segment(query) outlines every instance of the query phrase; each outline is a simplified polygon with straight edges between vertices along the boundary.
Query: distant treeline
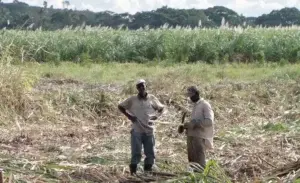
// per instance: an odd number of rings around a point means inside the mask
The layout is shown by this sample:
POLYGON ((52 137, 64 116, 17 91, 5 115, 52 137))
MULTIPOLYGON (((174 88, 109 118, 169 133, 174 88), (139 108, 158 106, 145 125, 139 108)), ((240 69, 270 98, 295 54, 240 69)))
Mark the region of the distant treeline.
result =
POLYGON ((280 26, 300 25, 300 11, 296 8, 284 8, 280 10, 275 10, 268 14, 264 14, 258 17, 246 17, 237 13, 230 9, 221 6, 217 6, 206 9, 174 9, 165 6, 152 11, 139 12, 135 14, 123 13, 119 14, 109 11, 99 12, 71 10, 67 9, 70 1, 63 1, 66 8, 62 9, 54 9, 52 5, 49 8, 47 1, 44 0, 43 7, 31 6, 25 3, 16 0, 12 3, 3 3, 0 1, 0 28, 13 29, 36 29, 41 28, 44 30, 55 30, 71 26, 75 27, 80 26, 106 26, 116 28, 125 27, 129 29, 138 29, 142 27, 157 28, 166 24, 171 27, 181 26, 182 27, 195 27, 199 26, 204 27, 219 27, 222 23, 231 26, 254 26, 258 25, 267 26, 280 26))

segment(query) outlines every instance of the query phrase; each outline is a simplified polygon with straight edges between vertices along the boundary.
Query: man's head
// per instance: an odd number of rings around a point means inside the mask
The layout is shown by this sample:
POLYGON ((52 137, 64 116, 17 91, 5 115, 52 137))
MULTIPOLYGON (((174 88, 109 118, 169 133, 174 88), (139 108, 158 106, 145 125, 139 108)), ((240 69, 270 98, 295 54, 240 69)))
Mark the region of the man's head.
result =
POLYGON ((147 94, 146 89, 146 83, 144 79, 141 79, 137 81, 136 86, 136 87, 138 91, 139 96, 143 98, 146 97, 147 94))
POLYGON ((191 100, 191 101, 195 103, 196 102, 200 99, 200 93, 196 86, 191 86, 187 88, 187 92, 186 94, 191 100))

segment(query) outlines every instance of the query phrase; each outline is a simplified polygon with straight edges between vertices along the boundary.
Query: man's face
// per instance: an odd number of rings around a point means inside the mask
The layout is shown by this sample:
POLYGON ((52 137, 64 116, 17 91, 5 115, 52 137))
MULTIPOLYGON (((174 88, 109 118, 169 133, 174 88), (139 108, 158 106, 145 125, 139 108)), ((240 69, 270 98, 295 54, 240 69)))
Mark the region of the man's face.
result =
POLYGON ((137 85, 137 89, 140 95, 144 96, 146 93, 146 87, 144 83, 139 84, 137 85))
POLYGON ((187 97, 189 97, 189 99, 193 102, 197 102, 199 99, 199 95, 192 91, 187 91, 187 97))
POLYGON ((186 96, 189 98, 195 95, 195 93, 193 91, 187 90, 186 96))
POLYGON ((196 102, 199 100, 199 95, 195 94, 191 96, 190 95, 190 100, 195 103, 196 102))

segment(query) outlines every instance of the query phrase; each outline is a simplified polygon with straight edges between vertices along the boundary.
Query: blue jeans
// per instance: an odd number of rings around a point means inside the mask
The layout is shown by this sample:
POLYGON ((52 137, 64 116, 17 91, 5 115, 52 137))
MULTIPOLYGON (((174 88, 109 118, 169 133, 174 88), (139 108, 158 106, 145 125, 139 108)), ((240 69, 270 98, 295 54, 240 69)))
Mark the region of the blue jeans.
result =
POLYGON ((139 133, 132 130, 131 133, 131 164, 137 164, 141 161, 142 153, 141 155, 142 145, 143 145, 144 149, 145 157, 146 155, 144 162, 145 165, 153 165, 155 160, 155 154, 154 150, 155 142, 154 136, 153 134, 139 133))

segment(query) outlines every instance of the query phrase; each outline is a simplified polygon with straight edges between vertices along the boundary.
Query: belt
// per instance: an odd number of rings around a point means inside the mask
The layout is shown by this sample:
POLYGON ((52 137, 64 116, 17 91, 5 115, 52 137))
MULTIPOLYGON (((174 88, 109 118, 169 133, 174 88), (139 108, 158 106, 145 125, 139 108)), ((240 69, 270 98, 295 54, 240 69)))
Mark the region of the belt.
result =
MULTIPOLYGON (((148 128, 148 129, 150 128, 146 126, 138 119, 137 118, 137 122, 141 125, 142 128, 148 128)), ((155 124, 152 122, 148 122, 148 124, 149 126, 153 126, 155 124)))

